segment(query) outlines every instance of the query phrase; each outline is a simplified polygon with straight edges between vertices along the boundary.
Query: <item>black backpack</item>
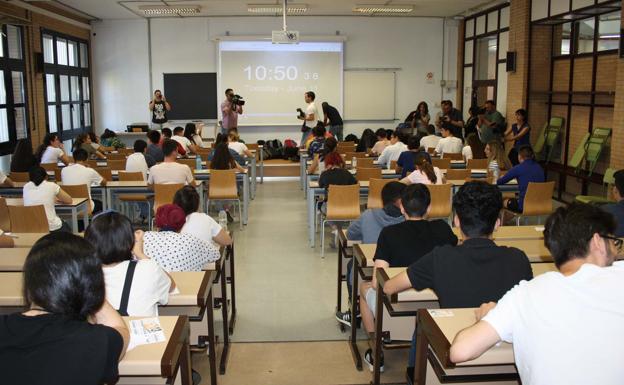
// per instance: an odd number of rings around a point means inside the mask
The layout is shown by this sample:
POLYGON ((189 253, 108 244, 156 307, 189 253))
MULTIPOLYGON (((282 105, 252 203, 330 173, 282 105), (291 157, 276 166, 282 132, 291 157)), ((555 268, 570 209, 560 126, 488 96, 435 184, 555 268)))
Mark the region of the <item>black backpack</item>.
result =
POLYGON ((283 145, 281 141, 277 139, 273 139, 275 140, 267 140, 264 148, 267 150, 268 158, 266 156, 265 159, 279 159, 283 158, 284 150, 283 145))

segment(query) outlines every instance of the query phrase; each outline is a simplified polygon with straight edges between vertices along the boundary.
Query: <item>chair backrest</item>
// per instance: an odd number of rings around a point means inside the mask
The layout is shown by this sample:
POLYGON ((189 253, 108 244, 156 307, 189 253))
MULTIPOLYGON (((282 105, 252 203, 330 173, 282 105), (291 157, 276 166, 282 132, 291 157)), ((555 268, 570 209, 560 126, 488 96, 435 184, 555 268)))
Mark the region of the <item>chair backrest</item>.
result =
POLYGON ((34 206, 8 206, 9 215, 11 223, 11 232, 32 233, 45 233, 49 232, 49 225, 45 210, 43 205, 38 205, 34 206))
POLYGON ((607 168, 605 171, 603 178, 603 184, 607 185, 611 185, 615 183, 614 173, 617 171, 615 168, 607 168))
POLYGON ((451 161, 450 159, 445 159, 433 158, 432 161, 432 165, 441 169, 450 169, 451 161))
POLYGON ((329 185, 328 191, 327 210, 327 220, 356 220, 360 215, 359 193, 360 189, 359 183, 354 185, 329 185))
POLYGON ((356 148, 356 144, 353 142, 338 142, 337 148, 339 151, 339 153, 350 152, 354 152, 356 148))
POLYGON ((381 179, 382 177, 382 173, 381 169, 377 167, 369 168, 359 167, 359 163, 358 166, 356 170, 356 179, 359 181, 367 181, 371 179, 372 178, 381 179))
POLYGON ((394 170, 396 170, 398 161, 396 160, 392 160, 391 162, 390 160, 390 165, 389 169, 394 170))
MULTIPOLYGON (((345 156, 345 160, 349 161, 352 160, 353 157, 357 158, 358 160, 361 158, 368 158, 367 154, 364 152, 344 152, 345 156)), ((341 153, 343 152, 339 151, 337 152, 341 153)))
POLYGON ((433 155, 435 152, 435 147, 429 147, 428 149, 427 147, 427 152, 431 155, 433 155))
POLYGON ((191 170, 195 170, 196 168, 196 162, 194 158, 193 159, 185 158, 180 158, 176 160, 177 163, 187 165, 191 170))
POLYGON ((208 195, 209 199, 213 199, 217 200, 222 199, 238 199, 238 191, 236 181, 236 170, 211 170, 210 175, 209 190, 208 195))
POLYGON ((259 147, 260 146, 256 143, 250 143, 246 144, 246 145, 249 150, 255 150, 257 151, 259 147))
POLYGON ((126 160, 125 158, 123 159, 108 159, 107 164, 108 168, 112 170, 125 170, 126 164, 126 160))
POLYGON ((27 172, 11 172, 9 175, 10 179, 14 181, 15 182, 29 182, 29 173, 27 172))
POLYGON ((450 217, 451 213, 451 198, 452 184, 439 184, 441 185, 432 184, 426 185, 430 192, 431 197, 431 201, 430 206, 428 217, 429 219, 438 218, 445 218, 450 217))
POLYGON ((357 167, 370 168, 375 167, 373 158, 357 158, 357 167))
POLYGON ((8 207, 6 202, 6 198, 0 197, 0 229, 6 232, 12 231, 11 228, 11 224, 8 207))
POLYGON ((94 168, 98 167, 98 161, 96 160, 88 160, 84 162, 90 167, 96 169, 94 168))
POLYGON ((116 153, 108 153, 106 156, 108 161, 113 160, 125 160, 126 157, 125 153, 121 151, 121 149, 116 153))
POLYGON ((449 153, 445 152, 442 156, 442 159, 459 160, 463 160, 463 155, 460 153, 449 153))
POLYGON ((527 191, 524 199, 523 210, 523 215, 548 215, 552 213, 553 209, 552 196, 554 191, 555 183, 554 181, 540 183, 530 182, 528 185, 527 191))
POLYGON ((57 163, 42 163, 39 165, 47 171, 54 171, 57 169, 59 169, 59 167, 57 163))
POLYGON ((95 170, 107 181, 111 181, 113 180, 111 168, 107 167, 97 167, 93 169, 95 170))
POLYGON ((0 248, 11 248, 15 247, 14 241, 13 238, 5 235, 0 235, 0 248))
POLYGON ((159 206, 172 203, 175 193, 179 190, 184 187, 184 184, 154 184, 154 211, 155 213, 159 206))
POLYGON ((74 185, 67 185, 63 184, 60 188, 73 198, 89 198, 89 192, 88 187, 86 184, 74 185))
POLYGON ((56 182, 60 182, 62 181, 62 177, 61 170, 60 168, 54 170, 54 177, 56 182))
POLYGON ((464 180, 467 178, 471 177, 471 170, 467 169, 452 169, 448 168, 446 172, 446 179, 449 180, 464 180))
POLYGON ((467 163, 466 164, 466 169, 488 169, 488 159, 468 159, 467 163))
POLYGON ((144 181, 144 177, 142 172, 132 172, 120 171, 118 174, 118 180, 121 181, 144 181))
POLYGON ((388 183, 392 181, 397 181, 392 179, 383 179, 371 178, 369 181, 369 191, 367 203, 367 208, 370 209, 379 208, 383 208, 383 204, 381 192, 384 186, 388 183))

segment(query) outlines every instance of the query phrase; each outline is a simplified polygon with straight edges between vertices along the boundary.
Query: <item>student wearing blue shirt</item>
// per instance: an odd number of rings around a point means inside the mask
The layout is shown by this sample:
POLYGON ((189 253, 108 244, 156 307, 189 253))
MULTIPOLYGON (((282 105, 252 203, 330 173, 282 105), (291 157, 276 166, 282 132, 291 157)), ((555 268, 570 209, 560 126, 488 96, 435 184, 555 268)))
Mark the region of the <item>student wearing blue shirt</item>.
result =
POLYGON ((619 237, 624 237, 624 170, 620 170, 616 172, 615 171, 614 176, 615 182, 613 188, 613 197, 616 203, 609 204, 602 206, 602 209, 612 214, 616 222, 617 226, 614 236, 619 237))
POLYGON ((400 172, 401 174, 401 179, 408 175, 415 170, 415 162, 416 156, 420 153, 424 154, 424 155, 431 164, 431 159, 429 154, 425 151, 421 149, 420 142, 421 136, 419 133, 418 135, 410 136, 408 140, 407 146, 408 150, 401 153, 397 161, 397 173, 400 172))
POLYGON ((510 210, 519 213, 523 213, 523 204, 529 182, 544 182, 545 178, 544 171, 535 159, 535 155, 533 150, 530 146, 526 145, 518 148, 518 158, 519 164, 510 169, 505 175, 497 180, 497 185, 505 184, 513 179, 517 179, 519 192, 518 198, 510 198, 505 201, 505 207, 510 210))

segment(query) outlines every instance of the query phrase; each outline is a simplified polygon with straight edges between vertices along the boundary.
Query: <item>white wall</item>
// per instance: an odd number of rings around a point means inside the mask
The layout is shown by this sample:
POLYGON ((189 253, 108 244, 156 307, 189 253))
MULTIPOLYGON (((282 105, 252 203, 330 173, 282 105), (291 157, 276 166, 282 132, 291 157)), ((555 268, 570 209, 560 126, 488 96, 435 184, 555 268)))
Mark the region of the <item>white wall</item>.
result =
MULTIPOLYGON (((148 27, 145 21, 125 20, 105 21, 94 24, 95 37, 93 41, 94 63, 94 85, 96 96, 96 126, 99 131, 105 128, 123 129, 127 123, 148 120, 149 116, 146 105, 153 89, 163 88, 163 73, 190 72, 216 72, 217 54, 213 39, 229 32, 230 36, 269 35, 271 30, 281 29, 281 19, 272 17, 151 19, 151 46, 152 86, 149 85, 148 27)), ((334 35, 337 30, 346 37, 344 61, 345 68, 373 68, 386 67, 401 68, 397 75, 396 122, 346 122, 345 135, 351 132, 358 134, 366 127, 375 128, 381 127, 392 128, 408 114, 422 100, 428 102, 433 113, 438 111, 435 107, 443 97, 454 100, 455 89, 443 90, 439 84, 443 77, 456 81, 457 24, 447 22, 446 29, 442 18, 426 18, 294 17, 288 20, 289 29, 300 31, 302 35, 334 35), (428 83, 425 76, 429 71, 434 73, 434 83, 428 83)), ((239 130, 246 141, 271 138, 300 138, 299 127, 295 122, 292 127, 246 127, 239 130)))

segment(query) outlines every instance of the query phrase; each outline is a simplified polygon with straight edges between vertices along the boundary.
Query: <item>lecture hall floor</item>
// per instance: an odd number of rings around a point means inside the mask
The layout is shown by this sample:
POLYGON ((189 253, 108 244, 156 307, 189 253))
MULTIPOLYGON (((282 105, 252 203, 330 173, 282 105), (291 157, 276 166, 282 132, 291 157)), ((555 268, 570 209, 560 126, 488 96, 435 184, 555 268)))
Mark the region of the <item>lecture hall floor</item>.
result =
MULTIPOLYGON (((226 375, 218 377, 220 385, 273 384, 277 385, 316 384, 368 384, 371 377, 367 367, 361 373, 355 369, 347 341, 348 333, 341 333, 334 318, 336 263, 337 253, 329 248, 322 260, 319 247, 315 250, 308 247, 305 202, 297 179, 277 180, 266 180, 258 188, 256 198, 250 206, 249 224, 242 233, 237 231, 235 237, 237 288, 237 321, 226 375)), ((385 352, 386 372, 381 376, 384 384, 404 384, 404 364, 407 359, 407 350, 385 352)), ((197 353, 193 355, 194 368, 202 374, 202 384, 208 384, 210 380, 206 355, 197 353)), ((361 353, 366 350, 366 344, 363 340, 360 344, 361 353)))

